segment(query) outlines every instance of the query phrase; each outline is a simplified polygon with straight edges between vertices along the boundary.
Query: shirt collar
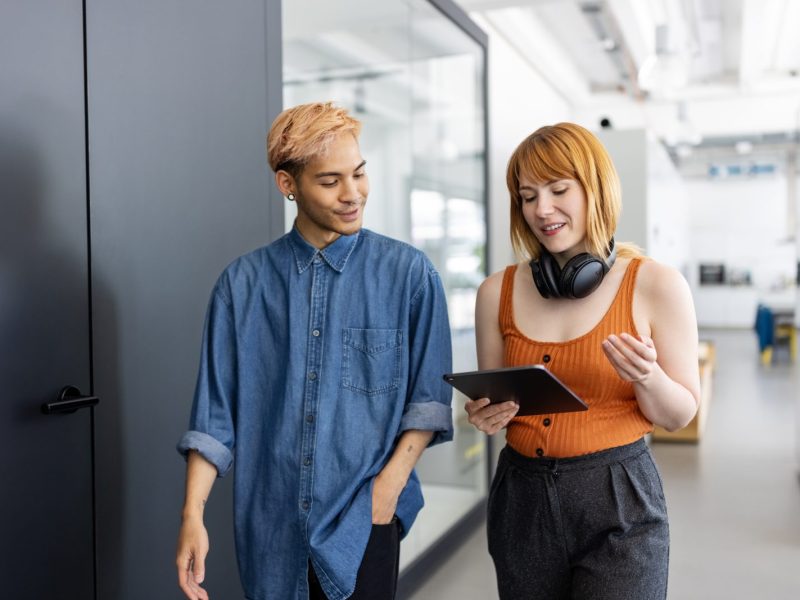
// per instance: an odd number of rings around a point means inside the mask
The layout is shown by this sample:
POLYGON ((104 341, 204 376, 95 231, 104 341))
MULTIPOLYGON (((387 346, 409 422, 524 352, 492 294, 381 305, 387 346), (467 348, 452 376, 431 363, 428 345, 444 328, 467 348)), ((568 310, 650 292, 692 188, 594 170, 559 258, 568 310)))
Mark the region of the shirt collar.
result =
POLYGON ((348 236, 342 235, 324 249, 320 250, 308 243, 299 232, 295 225, 287 235, 295 257, 298 273, 301 273, 309 267, 317 256, 321 256, 330 267, 338 272, 342 272, 359 238, 360 232, 348 236))

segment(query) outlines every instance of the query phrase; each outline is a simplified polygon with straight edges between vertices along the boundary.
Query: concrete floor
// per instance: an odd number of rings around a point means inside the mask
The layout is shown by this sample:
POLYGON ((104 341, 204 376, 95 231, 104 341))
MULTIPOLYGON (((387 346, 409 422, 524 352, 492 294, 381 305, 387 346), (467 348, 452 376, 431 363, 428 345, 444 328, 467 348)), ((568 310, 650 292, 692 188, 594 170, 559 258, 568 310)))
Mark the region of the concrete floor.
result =
MULTIPOLYGON (((652 447, 663 476, 671 524, 671 547, 669 600, 731 600, 753 598, 776 600, 800 599, 800 487, 798 451, 798 365, 788 364, 786 354, 778 354, 771 368, 759 364, 755 336, 751 331, 701 331, 701 337, 715 342, 717 357, 712 396, 705 434, 699 444, 654 443, 652 447)), ((489 600, 497 598, 493 567, 486 551, 486 535, 481 526, 410 600, 489 600)))

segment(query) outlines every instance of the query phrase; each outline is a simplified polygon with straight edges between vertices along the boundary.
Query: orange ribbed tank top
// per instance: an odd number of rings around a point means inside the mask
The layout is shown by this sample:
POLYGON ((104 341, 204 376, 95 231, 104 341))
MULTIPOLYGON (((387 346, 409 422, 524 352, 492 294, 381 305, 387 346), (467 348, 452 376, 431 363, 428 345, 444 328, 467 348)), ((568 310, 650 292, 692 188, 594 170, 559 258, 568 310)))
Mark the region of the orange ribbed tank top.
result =
POLYGON ((541 342, 526 337, 515 325, 512 301, 516 264, 506 268, 502 284, 499 321, 505 344, 504 357, 506 367, 543 364, 589 406, 589 411, 517 417, 508 424, 506 436, 507 442, 514 450, 528 456, 568 457, 582 455, 634 442, 653 430, 653 424, 641 413, 631 384, 621 379, 602 351, 601 343, 608 335, 626 332, 637 335, 632 312, 633 291, 641 258, 635 258, 630 261, 617 294, 603 318, 593 329, 577 338, 563 342, 541 342))

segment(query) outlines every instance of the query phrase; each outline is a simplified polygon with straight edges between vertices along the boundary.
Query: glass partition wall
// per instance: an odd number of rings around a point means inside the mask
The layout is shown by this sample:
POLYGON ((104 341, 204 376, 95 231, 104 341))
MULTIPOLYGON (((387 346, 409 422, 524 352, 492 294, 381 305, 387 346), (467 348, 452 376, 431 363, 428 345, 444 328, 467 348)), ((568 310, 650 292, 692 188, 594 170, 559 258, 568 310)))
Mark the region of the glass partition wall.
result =
MULTIPOLYGON (((475 369, 474 308, 477 287, 486 275, 486 238, 485 41, 477 41, 432 3, 422 0, 386 0, 378 3, 361 0, 292 0, 283 3, 284 105, 289 106, 305 102, 331 100, 351 110, 364 124, 360 142, 372 186, 363 224, 369 229, 413 244, 427 254, 441 275, 447 294, 456 371, 475 369)), ((487 486, 487 453, 484 437, 466 422, 462 396, 453 400, 455 442, 431 448, 423 456, 417 468, 427 503, 401 549, 401 571, 405 568, 486 498, 487 486)), ((286 227, 291 227, 294 217, 291 206, 287 208, 286 227)))

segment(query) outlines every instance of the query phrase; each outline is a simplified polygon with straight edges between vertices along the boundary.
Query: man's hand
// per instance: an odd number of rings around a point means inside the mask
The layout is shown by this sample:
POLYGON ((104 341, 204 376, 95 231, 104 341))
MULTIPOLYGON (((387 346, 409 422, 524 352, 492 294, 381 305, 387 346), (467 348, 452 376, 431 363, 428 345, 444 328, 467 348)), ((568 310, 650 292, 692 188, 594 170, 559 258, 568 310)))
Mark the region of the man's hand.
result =
POLYGON ((183 521, 179 535, 176 562, 180 587, 189 600, 209 600, 208 592, 199 586, 204 581, 205 569, 205 559, 208 553, 209 545, 208 535, 201 518, 191 517, 183 521))
POLYGON ((376 476, 373 486, 372 499, 372 523, 378 525, 390 523, 395 514, 399 497, 407 481, 392 475, 392 471, 385 468, 376 476))
POLYGON ((182 514, 182 522, 178 539, 176 563, 180 588, 190 600, 208 600, 208 593, 200 587, 205 575, 205 560, 209 550, 208 534, 203 522, 203 514, 206 502, 217 475, 216 467, 203 458, 197 451, 191 450, 188 456, 187 464, 186 497, 182 514))
POLYGON ((400 437, 393 453, 389 460, 373 482, 372 501, 372 523, 378 525, 390 523, 395 514, 399 498, 418 459, 433 437, 434 431, 406 430, 400 437))

